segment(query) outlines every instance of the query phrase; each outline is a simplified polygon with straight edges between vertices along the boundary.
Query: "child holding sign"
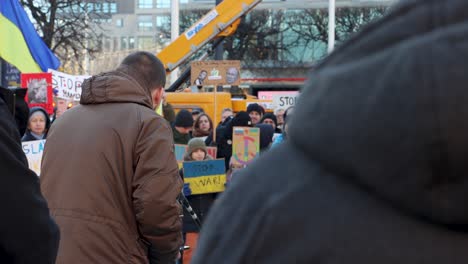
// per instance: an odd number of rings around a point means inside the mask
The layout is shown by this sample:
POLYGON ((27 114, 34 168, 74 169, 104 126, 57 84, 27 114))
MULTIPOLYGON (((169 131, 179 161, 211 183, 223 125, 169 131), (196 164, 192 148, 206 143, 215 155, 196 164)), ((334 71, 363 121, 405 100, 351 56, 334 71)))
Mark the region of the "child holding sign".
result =
MULTIPOLYGON (((192 195, 192 191, 189 183, 185 183, 184 186, 183 193, 191 205, 201 222, 203 221, 216 198, 217 194, 215 193, 202 194, 192 195)), ((189 264, 197 244, 199 229, 188 212, 184 208, 183 229, 185 244, 191 248, 184 251, 182 259, 184 264, 189 264)), ((184 157, 184 161, 195 161, 212 160, 213 158, 207 154, 206 144, 202 138, 194 138, 189 141, 187 151, 184 157)), ((182 179, 184 175, 182 168, 180 172, 182 179)))

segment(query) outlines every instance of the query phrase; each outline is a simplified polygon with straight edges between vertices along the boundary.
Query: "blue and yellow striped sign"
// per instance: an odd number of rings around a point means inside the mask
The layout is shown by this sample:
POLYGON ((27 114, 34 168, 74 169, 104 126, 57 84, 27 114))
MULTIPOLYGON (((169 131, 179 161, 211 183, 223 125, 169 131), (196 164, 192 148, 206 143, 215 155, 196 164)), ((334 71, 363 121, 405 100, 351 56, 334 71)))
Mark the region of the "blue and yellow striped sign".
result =
POLYGON ((225 188, 226 178, 225 167, 225 163, 223 159, 218 159, 216 160, 209 160, 201 161, 185 162, 183 163, 184 177, 184 182, 189 183, 192 191, 192 195, 201 194, 223 192, 225 188))

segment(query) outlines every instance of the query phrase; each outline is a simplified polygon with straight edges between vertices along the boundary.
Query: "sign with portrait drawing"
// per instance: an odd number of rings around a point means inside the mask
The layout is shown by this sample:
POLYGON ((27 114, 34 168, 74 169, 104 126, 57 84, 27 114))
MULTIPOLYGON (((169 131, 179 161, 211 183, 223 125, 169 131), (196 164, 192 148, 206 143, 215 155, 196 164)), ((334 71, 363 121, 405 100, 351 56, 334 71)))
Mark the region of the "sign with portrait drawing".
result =
POLYGON ((223 61, 195 61, 191 63, 191 84, 196 86, 213 85, 231 85, 236 86, 240 85, 240 61, 236 60, 225 60, 223 61))
POLYGON ((45 109, 49 114, 53 114, 53 104, 52 81, 52 73, 25 73, 21 75, 21 86, 28 89, 25 100, 28 103, 29 107, 39 106, 45 109))

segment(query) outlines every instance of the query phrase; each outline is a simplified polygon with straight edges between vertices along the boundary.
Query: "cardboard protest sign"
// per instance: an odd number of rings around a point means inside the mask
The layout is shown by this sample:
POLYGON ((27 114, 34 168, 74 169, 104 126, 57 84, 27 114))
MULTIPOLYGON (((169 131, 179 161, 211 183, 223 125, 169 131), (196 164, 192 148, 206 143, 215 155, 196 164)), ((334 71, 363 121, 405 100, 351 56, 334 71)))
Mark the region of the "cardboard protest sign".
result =
POLYGON ((215 160, 196 161, 188 162, 183 163, 184 178, 184 182, 189 183, 193 195, 197 194, 201 194, 223 192, 225 188, 226 179, 225 168, 225 163, 223 159, 219 159, 215 160))
POLYGON ((46 140, 37 140, 35 141, 23 142, 22 145, 23 152, 25 153, 28 161, 29 167, 32 170, 39 176, 41 171, 41 164, 44 147, 46 140))
MULTIPOLYGON (((184 160, 184 156, 187 151, 188 145, 176 144, 174 146, 175 148, 174 153, 175 151, 176 160, 180 162, 184 160)), ((217 147, 206 147, 207 151, 207 154, 211 156, 212 158, 216 158, 217 154, 217 147)))
POLYGON ((258 155, 259 151, 259 141, 260 132, 259 128, 241 127, 235 127, 233 128, 232 161, 233 165, 238 165, 243 166, 248 164, 258 155))
POLYGON ((53 114, 53 103, 52 82, 52 78, 50 73, 25 73, 21 75, 21 86, 28 89, 26 94, 25 101, 28 103, 29 107, 33 107, 38 106, 44 108, 49 114, 53 114))
POLYGON ((92 76, 84 76, 86 75, 79 76, 71 75, 57 71, 49 69, 48 72, 52 74, 52 88, 57 90, 57 98, 68 99, 72 101, 79 101, 81 96, 81 91, 82 91, 81 87, 84 80, 92 76))
POLYGON ((289 94, 277 94, 273 95, 273 106, 275 109, 279 108, 286 109, 292 106, 295 106, 297 102, 299 95, 299 93, 295 92, 293 92, 289 94))
POLYGON ((208 85, 240 85, 240 61, 232 60, 226 60, 224 61, 195 61, 191 63, 191 84, 199 86, 208 85))

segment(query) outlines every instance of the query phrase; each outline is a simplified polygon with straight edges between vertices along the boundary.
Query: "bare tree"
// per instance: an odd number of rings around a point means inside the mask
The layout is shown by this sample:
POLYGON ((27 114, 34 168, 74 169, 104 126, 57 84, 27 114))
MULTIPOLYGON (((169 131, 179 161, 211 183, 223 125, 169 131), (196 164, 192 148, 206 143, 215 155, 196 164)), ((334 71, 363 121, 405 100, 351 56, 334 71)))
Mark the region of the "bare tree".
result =
POLYGON ((114 6, 111 1, 104 0, 98 1, 70 0, 20 0, 21 4, 28 10, 33 18, 37 30, 42 37, 46 45, 63 61, 69 60, 70 58, 79 59, 86 53, 92 55, 101 48, 102 30, 96 30, 100 25, 101 21, 110 19, 114 6))
MULTIPOLYGON (((314 42, 312 41, 327 43, 328 41, 328 10, 322 9, 305 9, 294 11, 294 14, 288 17, 288 27, 298 35, 296 41, 305 43, 314 42)), ((337 42, 342 42, 352 34, 358 31, 363 26, 384 15, 387 9, 386 7, 372 7, 358 8, 347 7, 343 8, 338 8, 336 14, 336 38, 337 42)))

